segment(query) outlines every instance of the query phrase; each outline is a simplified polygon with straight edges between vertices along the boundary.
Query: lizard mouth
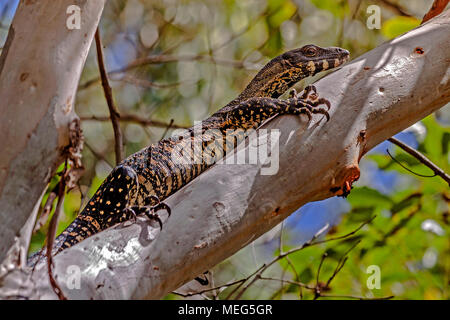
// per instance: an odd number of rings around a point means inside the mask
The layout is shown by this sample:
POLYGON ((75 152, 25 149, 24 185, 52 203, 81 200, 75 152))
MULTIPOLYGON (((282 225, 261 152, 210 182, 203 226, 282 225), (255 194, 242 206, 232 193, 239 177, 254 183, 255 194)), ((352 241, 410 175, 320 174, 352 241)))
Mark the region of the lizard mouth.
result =
POLYGON ((306 69, 313 75, 319 72, 327 70, 333 69, 342 65, 347 62, 350 58, 350 54, 347 50, 340 48, 336 48, 337 52, 334 52, 334 54, 327 57, 315 59, 311 61, 306 65, 306 69))
POLYGON ((318 59, 314 61, 313 61, 306 65, 306 68, 310 73, 312 75, 316 74, 322 71, 329 70, 333 69, 342 65, 348 61, 349 61, 350 57, 348 51, 344 52, 342 55, 335 57, 331 57, 323 59, 318 59))
POLYGON ((350 58, 350 54, 347 50, 343 50, 343 52, 341 56, 337 58, 334 59, 334 67, 337 67, 347 62, 350 58))

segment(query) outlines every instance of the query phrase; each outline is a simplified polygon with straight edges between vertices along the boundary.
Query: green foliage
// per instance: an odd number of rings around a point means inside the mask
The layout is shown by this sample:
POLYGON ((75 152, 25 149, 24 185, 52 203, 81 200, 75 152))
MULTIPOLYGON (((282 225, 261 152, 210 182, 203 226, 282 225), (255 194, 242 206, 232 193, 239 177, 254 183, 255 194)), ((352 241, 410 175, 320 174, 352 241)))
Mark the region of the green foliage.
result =
MULTIPOLYGON (((450 230, 449 224, 443 218, 443 213, 438 210, 428 211, 423 209, 423 203, 431 200, 419 193, 413 193, 399 200, 395 192, 388 200, 372 189, 365 187, 354 190, 356 195, 351 194, 349 201, 352 205, 351 211, 345 215, 343 220, 326 239, 336 237, 336 233, 345 234, 353 230, 362 220, 354 217, 362 212, 368 217, 373 212, 380 212, 372 222, 357 233, 358 237, 351 237, 337 243, 329 242, 322 245, 308 248, 291 255, 292 263, 300 268, 294 273, 286 263, 280 263, 283 269, 291 273, 294 278, 299 274, 297 281, 314 286, 322 254, 326 251, 327 257, 323 263, 320 274, 320 281, 326 282, 335 271, 339 261, 356 241, 360 241, 354 249, 348 253, 345 265, 331 283, 324 294, 329 294, 355 297, 378 298, 393 296, 406 299, 447 299, 448 282, 446 283, 449 270, 448 263, 450 248, 448 237, 450 230), (366 271, 369 265, 377 265, 381 271, 381 289, 367 289, 366 282, 370 275, 366 271), (445 235, 434 234, 420 227, 426 219, 432 219, 443 228, 445 235), (360 201, 363 195, 367 202, 360 201), (366 208, 370 204, 370 211, 366 208)), ((313 292, 306 291, 304 298, 314 298, 313 292)))
POLYGON ((311 0, 312 3, 318 8, 324 10, 330 11, 334 15, 339 18, 344 18, 346 14, 350 13, 349 12, 348 2, 343 0, 311 0))
POLYGON ((270 12, 274 12, 269 15, 268 19, 271 27, 278 27, 285 21, 290 19, 296 12, 297 8, 293 2, 289 1, 282 2, 278 1, 270 0, 268 7, 270 12))
POLYGON ((416 18, 412 17, 396 16, 384 22, 381 29, 383 34, 386 38, 391 39, 396 37, 411 30, 416 27, 420 25, 420 20, 416 18))

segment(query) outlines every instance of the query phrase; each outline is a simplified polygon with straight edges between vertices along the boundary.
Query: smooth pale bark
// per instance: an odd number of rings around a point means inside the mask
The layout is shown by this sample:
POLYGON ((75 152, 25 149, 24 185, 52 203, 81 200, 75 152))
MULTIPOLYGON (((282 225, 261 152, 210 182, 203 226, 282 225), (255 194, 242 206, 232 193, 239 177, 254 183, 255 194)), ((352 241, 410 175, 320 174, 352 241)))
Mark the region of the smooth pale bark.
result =
MULTIPOLYGON (((216 165, 165 201, 172 209, 172 216, 165 220, 163 230, 141 218, 136 224, 126 223, 102 232, 63 252, 55 257, 57 279, 68 298, 97 299, 119 299, 160 298, 231 255, 275 226, 298 208, 308 202, 324 199, 335 195, 329 190, 341 186, 349 177, 359 174, 358 162, 365 153, 378 144, 430 114, 450 101, 450 10, 423 25, 369 52, 322 79, 315 84, 321 96, 329 99, 332 105, 330 122, 325 122, 320 115, 315 115, 311 122, 291 116, 279 117, 267 124, 265 129, 279 129, 281 134, 279 141, 279 169, 277 175, 261 175, 262 165, 216 165)), ((9 293, 34 298, 56 298, 48 284, 45 265, 40 264, 22 288, 9 286, 9 293)))
POLYGON ((42 0, 38 1, 21 1, 17 9, 0 59, 0 165, 0 260, 3 264, 0 268, 0 274, 25 262, 29 239, 39 204, 48 183, 63 159, 61 152, 69 141, 69 125, 78 118, 73 109, 74 99, 79 79, 96 29, 104 6, 104 1, 42 0), (73 11, 67 9, 75 3, 80 10, 80 29, 68 29, 67 23, 76 22, 73 11))

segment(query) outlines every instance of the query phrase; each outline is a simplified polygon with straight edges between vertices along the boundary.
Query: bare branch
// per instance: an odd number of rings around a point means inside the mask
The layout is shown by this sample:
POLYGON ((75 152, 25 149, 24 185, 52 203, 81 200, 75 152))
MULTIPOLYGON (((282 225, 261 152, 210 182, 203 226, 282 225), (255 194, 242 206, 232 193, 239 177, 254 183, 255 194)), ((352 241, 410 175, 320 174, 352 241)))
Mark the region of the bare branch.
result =
POLYGON ((59 216, 61 212, 61 207, 63 203, 66 186, 65 176, 67 169, 67 161, 65 167, 61 175, 60 180, 58 184, 58 199, 55 211, 50 222, 49 229, 47 233, 46 242, 46 259, 48 275, 51 286, 56 294, 60 300, 67 300, 67 299, 54 277, 53 272, 53 263, 52 250, 59 216))
POLYGON ((125 74, 124 76, 118 79, 111 79, 114 81, 121 81, 132 84, 136 86, 142 87, 145 88, 160 88, 158 89, 167 88, 172 88, 177 86, 181 84, 181 82, 177 82, 173 83, 165 84, 156 83, 145 79, 139 79, 125 74))
POLYGON ((407 12, 399 5, 388 0, 377 0, 392 11, 399 15, 406 16, 410 17, 412 15, 407 12))
MULTIPOLYGON (((189 127, 177 124, 172 124, 164 122, 155 120, 149 120, 133 114, 121 114, 119 121, 128 122, 139 124, 143 126, 149 126, 161 128, 167 128, 170 124, 170 128, 175 129, 185 129, 189 127)), ((109 117, 101 116, 80 116, 81 121, 110 121, 109 117)))
POLYGON ((46 223, 51 212, 53 207, 54 202, 56 199, 58 195, 59 185, 59 181, 55 186, 50 192, 44 205, 43 209, 39 218, 35 225, 33 230, 33 234, 40 230, 45 223, 46 223))
MULTIPOLYGON (((450 185, 450 175, 446 174, 445 171, 436 165, 424 155, 418 151, 404 143, 395 138, 392 137, 387 140, 394 144, 398 146, 418 160, 425 165, 431 169, 434 173, 436 175, 440 177, 450 185)), ((411 171, 407 168, 404 168, 409 171, 411 171)), ((432 176, 424 176, 427 177, 434 177, 432 176)))
MULTIPOLYGON (((246 64, 242 61, 227 59, 217 58, 213 56, 207 55, 198 55, 182 54, 180 55, 156 55, 145 57, 139 58, 129 63, 127 66, 108 72, 108 75, 123 73, 136 68, 147 65, 156 64, 179 62, 193 62, 198 61, 203 62, 207 62, 219 65, 236 68, 244 68, 248 69, 255 70, 262 66, 256 65, 251 68, 246 64)), ((79 86, 79 91, 87 88, 101 80, 101 78, 94 78, 79 86)))
POLYGON ((114 133, 115 141, 115 148, 116 164, 120 163, 123 158, 124 154, 123 147, 123 139, 120 127, 119 121, 120 115, 114 103, 114 100, 112 94, 112 90, 110 86, 104 63, 103 52, 99 29, 97 28, 95 35, 95 40, 97 51, 97 57, 101 79, 102 84, 109 111, 114 133))
POLYGON ((338 274, 345 264, 348 258, 347 255, 348 257, 349 252, 355 248, 361 241, 360 239, 359 241, 357 241, 345 252, 339 260, 337 265, 333 273, 328 280, 325 286, 328 289, 332 281, 335 277, 338 274))
POLYGON ((423 23, 438 15, 443 12, 444 8, 445 9, 449 2, 449 0, 434 0, 434 1, 431 8, 430 9, 425 15, 421 23, 423 23))
MULTIPOLYGON (((277 262, 287 257, 292 254, 302 250, 308 247, 314 246, 320 244, 330 242, 347 238, 359 231, 363 227, 368 224, 372 222, 375 216, 368 220, 364 222, 358 227, 352 231, 348 233, 341 236, 325 239, 321 241, 315 241, 323 233, 325 229, 321 230, 313 236, 313 238, 301 245, 288 251, 281 253, 277 256, 267 263, 263 264, 260 268, 251 275, 246 278, 246 279, 241 285, 252 277, 254 278, 247 284, 234 299, 240 299, 246 290, 258 280, 262 278, 262 274, 270 267, 277 262)), ((326 252, 322 256, 319 266, 316 279, 315 293, 316 297, 321 296, 319 280, 320 270, 324 261, 326 257, 326 252)), ((231 296, 233 292, 227 297, 227 299, 231 296)), ((235 290, 239 290, 238 286, 235 290)))

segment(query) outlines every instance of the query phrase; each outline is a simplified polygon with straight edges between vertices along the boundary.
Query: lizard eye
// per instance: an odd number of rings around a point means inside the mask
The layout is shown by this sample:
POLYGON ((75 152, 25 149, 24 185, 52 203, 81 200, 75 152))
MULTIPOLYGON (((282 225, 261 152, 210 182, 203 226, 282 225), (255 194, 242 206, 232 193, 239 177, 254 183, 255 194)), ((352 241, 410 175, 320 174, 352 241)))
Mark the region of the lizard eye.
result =
POLYGON ((315 55, 317 51, 315 47, 308 47, 307 49, 306 47, 305 54, 305 55, 309 56, 313 56, 315 55))

